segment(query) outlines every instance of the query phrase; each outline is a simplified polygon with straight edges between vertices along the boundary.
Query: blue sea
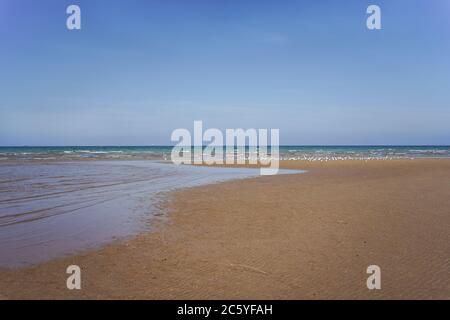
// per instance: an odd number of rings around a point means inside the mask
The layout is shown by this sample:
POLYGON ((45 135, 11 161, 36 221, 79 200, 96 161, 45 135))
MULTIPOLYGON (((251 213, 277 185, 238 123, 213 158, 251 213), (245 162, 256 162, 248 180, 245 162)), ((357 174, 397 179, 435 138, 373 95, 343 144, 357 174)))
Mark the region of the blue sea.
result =
MULTIPOLYGON (((9 161, 20 160, 81 160, 85 159, 94 160, 110 160, 114 159, 123 160, 169 160, 173 146, 86 146, 32 147, 22 146, 24 147, 0 147, 0 161, 11 160, 9 161)), ((279 150, 279 156, 280 160, 298 160, 319 161, 357 159, 391 159, 406 158, 410 159, 415 158, 446 158, 450 157, 450 146, 422 146, 419 145, 415 146, 281 146, 279 150)), ((247 154, 241 148, 235 148, 235 154, 247 154)))

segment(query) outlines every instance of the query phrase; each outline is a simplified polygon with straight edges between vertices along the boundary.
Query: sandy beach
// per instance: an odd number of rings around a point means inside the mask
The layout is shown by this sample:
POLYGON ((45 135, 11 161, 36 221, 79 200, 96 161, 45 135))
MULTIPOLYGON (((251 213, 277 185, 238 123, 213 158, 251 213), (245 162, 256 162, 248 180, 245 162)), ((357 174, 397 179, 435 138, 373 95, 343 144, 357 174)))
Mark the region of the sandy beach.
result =
POLYGON ((272 299, 450 299, 450 159, 417 159, 413 160, 332 161, 326 162, 283 161, 281 168, 309 170, 301 174, 258 177, 181 190, 172 193, 165 204, 169 213, 168 219, 161 221, 154 232, 142 234, 125 242, 120 242, 78 255, 54 260, 31 267, 16 269, 1 269, 0 274, 0 298, 7 299, 79 299, 83 298, 94 299, 272 299), (66 267, 72 264, 80 265, 82 272, 82 289, 69 291, 66 287, 66 267), (374 264, 381 267, 382 290, 368 290, 366 286, 366 267, 374 264))

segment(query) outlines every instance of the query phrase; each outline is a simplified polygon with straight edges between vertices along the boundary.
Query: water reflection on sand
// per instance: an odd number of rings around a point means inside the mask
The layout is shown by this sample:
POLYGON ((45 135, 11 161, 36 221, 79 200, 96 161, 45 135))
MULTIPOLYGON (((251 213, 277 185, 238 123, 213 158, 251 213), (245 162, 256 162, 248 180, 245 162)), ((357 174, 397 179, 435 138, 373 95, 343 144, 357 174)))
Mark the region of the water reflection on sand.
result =
POLYGON ((117 238, 125 237, 148 228, 152 217, 161 211, 157 208, 162 192, 173 190, 177 188, 195 186, 238 178, 245 178, 259 175, 259 170, 239 168, 213 168, 186 166, 181 166, 153 161, 80 161, 76 162, 42 163, 12 163, 0 165, 0 266, 17 266, 44 261, 56 257, 107 243, 117 238))

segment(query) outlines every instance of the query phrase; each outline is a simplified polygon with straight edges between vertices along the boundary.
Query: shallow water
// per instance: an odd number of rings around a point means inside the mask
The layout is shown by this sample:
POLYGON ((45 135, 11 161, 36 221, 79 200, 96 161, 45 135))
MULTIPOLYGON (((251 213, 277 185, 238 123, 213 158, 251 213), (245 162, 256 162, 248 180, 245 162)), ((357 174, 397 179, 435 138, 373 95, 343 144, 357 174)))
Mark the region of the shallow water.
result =
MULTIPOLYGON (((234 179, 259 176, 259 169, 181 166, 153 161, 78 161, 72 162, 38 163, 12 163, 0 165, 0 266, 12 267, 36 263, 101 245, 151 228, 152 218, 164 213, 157 207, 162 198, 161 193, 179 188, 196 186, 234 179)), ((280 173, 297 173, 301 171, 280 170, 280 173)))

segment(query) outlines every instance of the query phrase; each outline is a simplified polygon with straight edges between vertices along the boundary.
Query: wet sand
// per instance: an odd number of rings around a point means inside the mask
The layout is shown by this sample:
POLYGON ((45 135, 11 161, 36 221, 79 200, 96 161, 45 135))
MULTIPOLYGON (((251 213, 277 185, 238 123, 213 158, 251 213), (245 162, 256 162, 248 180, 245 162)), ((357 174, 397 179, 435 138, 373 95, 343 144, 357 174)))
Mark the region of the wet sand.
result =
POLYGON ((343 298, 360 299, 383 298, 450 299, 450 159, 419 160, 302 162, 298 161, 281 162, 282 168, 307 169, 307 173, 295 175, 268 176, 228 182, 178 191, 172 194, 166 205, 170 213, 169 219, 158 226, 157 231, 141 235, 126 242, 113 244, 102 249, 52 261, 29 268, 0 271, 0 298, 10 299, 25 298, 39 299, 48 298, 77 299, 81 298, 172 299, 339 299, 343 298), (66 267, 72 263, 82 268, 82 290, 66 290, 66 267), (368 290, 366 286, 366 267, 373 264, 381 266, 381 290, 368 290))
MULTIPOLYGON (((39 263, 84 250, 97 248, 113 241, 151 230, 154 220, 164 216, 165 210, 159 210, 159 203, 166 193, 179 189, 238 179, 259 176, 259 170, 246 168, 214 168, 195 166, 177 166, 171 163, 161 163, 153 161, 89 161, 42 163, 16 163, 0 166, 0 267, 16 267, 39 263)), ((287 170, 279 173, 285 174, 299 170, 287 170)))

